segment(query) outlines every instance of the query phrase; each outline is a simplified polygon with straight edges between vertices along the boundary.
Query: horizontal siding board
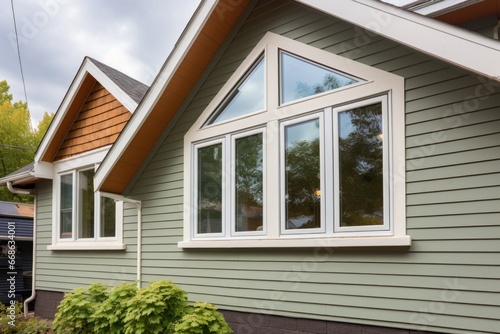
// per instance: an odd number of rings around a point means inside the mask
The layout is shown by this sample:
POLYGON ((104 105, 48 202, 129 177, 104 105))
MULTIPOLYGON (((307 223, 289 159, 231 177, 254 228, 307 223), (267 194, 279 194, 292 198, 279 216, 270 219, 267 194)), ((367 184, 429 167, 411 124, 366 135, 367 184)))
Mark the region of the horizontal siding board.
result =
POLYGON ((444 203, 455 203, 485 200, 496 199, 500 199, 500 187, 495 187, 492 186, 488 187, 484 187, 479 190, 476 188, 471 189, 434 192, 421 193, 407 196, 407 204, 410 205, 431 204, 444 203))

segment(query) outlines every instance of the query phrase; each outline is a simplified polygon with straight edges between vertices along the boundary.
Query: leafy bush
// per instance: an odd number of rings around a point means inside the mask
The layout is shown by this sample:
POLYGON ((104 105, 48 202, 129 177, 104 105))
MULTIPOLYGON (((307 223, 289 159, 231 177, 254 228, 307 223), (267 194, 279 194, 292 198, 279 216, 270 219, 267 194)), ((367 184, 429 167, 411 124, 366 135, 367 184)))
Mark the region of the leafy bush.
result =
POLYGON ((149 333, 153 334, 164 333, 170 333, 173 323, 182 316, 187 306, 187 295, 184 290, 169 281, 157 281, 145 288, 139 290, 136 296, 128 302, 128 311, 124 321, 125 334, 136 334, 149 333))
POLYGON ((206 303, 197 303, 193 306, 188 305, 186 292, 170 281, 157 281, 144 288, 140 289, 131 284, 123 284, 112 289, 109 293, 105 287, 99 284, 93 284, 87 290, 80 288, 66 294, 58 309, 54 322, 53 329, 59 334, 83 334, 98 333, 113 334, 166 334, 228 334, 233 333, 222 316, 212 304, 206 303))
POLYGON ((211 333, 218 334, 227 334, 232 333, 232 331, 222 316, 212 304, 198 302, 192 307, 190 307, 189 313, 187 313, 174 325, 175 334, 207 334, 211 333))
POLYGON ((25 318, 22 312, 22 304, 17 302, 12 309, 0 303, 0 333, 7 334, 33 334, 54 333, 51 329, 51 322, 47 320, 34 317, 25 318))
POLYGON ((123 325, 125 317, 127 313, 129 301, 136 295, 138 290, 136 284, 124 283, 113 288, 109 294, 108 298, 95 308, 95 313, 93 314, 94 330, 97 333, 109 333, 120 334, 124 333, 124 329, 123 325))
POLYGON ((64 334, 92 334, 94 326, 92 314, 93 315, 98 305, 106 300, 108 296, 107 288, 101 284, 97 283, 93 283, 87 290, 80 288, 75 289, 72 293, 66 293, 58 308, 53 324, 53 328, 57 333, 64 334))

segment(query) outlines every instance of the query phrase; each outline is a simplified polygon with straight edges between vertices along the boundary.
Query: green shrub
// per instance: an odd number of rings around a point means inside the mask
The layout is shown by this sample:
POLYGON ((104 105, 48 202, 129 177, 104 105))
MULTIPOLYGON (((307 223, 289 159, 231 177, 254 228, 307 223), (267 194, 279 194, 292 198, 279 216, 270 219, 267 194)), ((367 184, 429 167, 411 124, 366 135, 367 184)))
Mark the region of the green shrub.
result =
POLYGON ((57 312, 53 324, 53 329, 60 334, 92 334, 94 326, 92 314, 93 315, 98 305, 107 299, 108 293, 106 287, 98 283, 94 283, 86 290, 82 288, 77 288, 71 293, 66 293, 64 298, 61 302, 57 309, 57 312))
MULTIPOLYGON (((134 284, 123 284, 114 288, 108 293, 107 288, 100 284, 93 284, 86 290, 82 288, 75 289, 72 293, 67 293, 59 306, 52 328, 59 334, 88 334, 92 333, 115 334, 188 334, 228 334, 232 332, 222 316, 213 305, 206 303, 197 303, 193 306, 188 306, 186 292, 170 281, 157 281, 144 288, 138 289, 134 284)), ((46 333, 44 332, 22 332, 26 333, 46 333)))
POLYGON ((174 322, 180 318, 184 313, 187 306, 187 295, 184 290, 169 281, 157 281, 145 288, 139 290, 137 294, 127 303, 128 311, 124 321, 125 334, 141 334, 146 333, 150 334, 167 333, 171 333, 174 322))
POLYGON ((5 334, 32 334, 53 333, 51 330, 51 324, 48 320, 32 317, 25 318, 22 311, 22 304, 17 302, 16 302, 13 309, 13 313, 7 306, 0 304, 0 333, 5 334))
POLYGON ((175 334, 230 334, 232 331, 226 322, 222 314, 217 311, 216 307, 208 303, 197 302, 194 306, 189 308, 189 313, 187 313, 174 325, 175 334))
POLYGON ((136 284, 124 283, 115 287, 111 290, 107 299, 97 306, 93 315, 94 329, 95 333, 105 333, 120 334, 124 333, 124 320, 128 310, 128 302, 136 295, 138 290, 136 284))

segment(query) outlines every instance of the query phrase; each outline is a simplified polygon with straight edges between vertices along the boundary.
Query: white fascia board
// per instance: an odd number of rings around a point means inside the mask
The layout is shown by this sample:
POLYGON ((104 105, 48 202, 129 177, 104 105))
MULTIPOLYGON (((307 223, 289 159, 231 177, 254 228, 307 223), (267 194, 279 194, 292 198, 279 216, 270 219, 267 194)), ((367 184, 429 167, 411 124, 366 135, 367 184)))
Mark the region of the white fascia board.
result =
POLYGON ((36 177, 33 176, 32 172, 28 171, 26 172, 6 177, 0 179, 0 186, 6 186, 8 182, 12 182, 13 186, 14 185, 21 183, 28 182, 36 180, 36 177))
POLYGON ((500 82, 500 67, 498 67, 498 60, 500 56, 500 43, 496 41, 478 34, 472 33, 460 28, 377 1, 371 0, 338 0, 334 1, 314 0, 295 0, 301 3, 366 29, 372 32, 388 38, 404 45, 465 69, 500 82))
POLYGON ((107 76, 88 58, 85 58, 67 92, 55 115, 53 120, 48 129, 47 132, 39 146, 34 158, 35 164, 41 162, 41 159, 54 136, 62 121, 66 116, 68 110, 83 82, 87 75, 90 75, 99 82, 128 110, 133 113, 137 106, 136 102, 122 90, 107 76))
POLYGON ((181 63, 212 12, 216 7, 218 0, 206 0, 201 3, 194 15, 179 39, 147 93, 137 108, 134 114, 125 127, 121 134, 96 172, 94 179, 96 190, 100 188, 105 179, 117 162, 126 148, 135 136, 145 120, 148 116, 172 78, 173 75, 181 63))
POLYGON ((107 76, 89 59, 87 57, 85 61, 84 69, 89 73, 111 93, 126 109, 132 113, 136 110, 137 104, 132 98, 121 89, 107 76))
POLYGON ((85 61, 81 66, 62 101, 58 109, 55 114, 53 119, 49 127, 38 148, 34 158, 35 163, 40 162, 43 155, 45 155, 46 150, 50 143, 53 139, 55 134, 66 114, 76 94, 80 88, 87 74, 84 68, 85 61))

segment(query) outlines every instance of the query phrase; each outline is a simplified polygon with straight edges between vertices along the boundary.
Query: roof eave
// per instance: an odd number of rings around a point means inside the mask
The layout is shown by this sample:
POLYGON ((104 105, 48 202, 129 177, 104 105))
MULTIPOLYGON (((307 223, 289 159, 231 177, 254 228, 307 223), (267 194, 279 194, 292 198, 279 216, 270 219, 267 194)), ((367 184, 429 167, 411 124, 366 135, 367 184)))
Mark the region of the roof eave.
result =
POLYGON ((334 1, 312 0, 295 0, 313 8, 344 20, 409 47, 467 70, 500 82, 500 69, 497 64, 500 50, 500 43, 484 36, 423 16, 374 0, 338 0, 334 1), (464 52, 464 50, 476 50, 472 52, 464 52), (419 34, 412 34, 416 30, 419 34))

